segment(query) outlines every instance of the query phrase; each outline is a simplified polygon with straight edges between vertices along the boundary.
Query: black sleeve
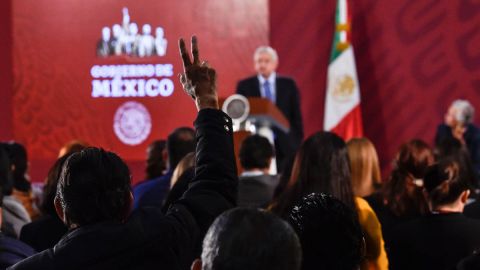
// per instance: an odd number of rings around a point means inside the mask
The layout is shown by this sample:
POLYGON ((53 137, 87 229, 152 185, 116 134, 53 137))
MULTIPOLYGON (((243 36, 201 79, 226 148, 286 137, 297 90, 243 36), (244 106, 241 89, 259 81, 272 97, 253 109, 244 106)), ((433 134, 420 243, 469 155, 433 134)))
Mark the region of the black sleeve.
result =
POLYGON ((301 112, 299 91, 297 87, 295 82, 292 79, 292 97, 290 101, 292 110, 291 112, 292 114, 290 119, 292 120, 291 123, 291 135, 294 137, 295 141, 295 148, 298 148, 302 141, 304 136, 303 123, 301 112))
POLYGON ((199 113, 194 125, 196 130, 196 156, 195 175, 188 189, 180 200, 175 204, 180 204, 189 211, 196 223, 200 231, 206 231, 215 218, 224 211, 235 206, 236 200, 238 179, 233 146, 233 133, 232 122, 229 116, 219 110, 209 109, 203 109, 199 113))

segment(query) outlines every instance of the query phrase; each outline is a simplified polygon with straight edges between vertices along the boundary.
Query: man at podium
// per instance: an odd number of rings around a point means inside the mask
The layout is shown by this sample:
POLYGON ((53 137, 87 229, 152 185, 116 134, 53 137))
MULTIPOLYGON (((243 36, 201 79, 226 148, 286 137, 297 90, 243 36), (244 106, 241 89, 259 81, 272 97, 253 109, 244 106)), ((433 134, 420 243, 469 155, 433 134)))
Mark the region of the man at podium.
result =
POLYGON ((279 130, 274 128, 277 165, 280 168, 284 160, 294 154, 303 140, 303 126, 300 108, 300 102, 299 93, 295 81, 290 78, 279 76, 275 71, 278 65, 278 55, 273 48, 266 46, 262 46, 257 48, 254 54, 254 65, 257 75, 241 80, 237 85, 236 93, 249 97, 262 97, 271 100, 280 110, 288 120, 290 125, 290 131, 286 134, 279 130))

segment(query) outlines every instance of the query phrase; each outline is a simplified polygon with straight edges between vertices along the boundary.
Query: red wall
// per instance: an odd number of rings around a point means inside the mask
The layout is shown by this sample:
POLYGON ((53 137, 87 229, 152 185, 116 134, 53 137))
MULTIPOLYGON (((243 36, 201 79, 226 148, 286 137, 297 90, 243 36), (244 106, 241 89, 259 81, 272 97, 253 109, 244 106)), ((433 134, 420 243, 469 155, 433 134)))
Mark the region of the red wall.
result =
POLYGON ((12 24, 11 1, 0 1, 0 141, 10 140, 13 139, 12 118, 12 88, 13 84, 12 67, 12 24))
MULTIPOLYGON (((470 100, 477 109, 477 120, 480 114, 480 2, 472 0, 453 1, 423 0, 389 1, 367 0, 351 0, 353 14, 352 34, 360 85, 365 134, 376 146, 385 172, 400 144, 412 138, 420 138, 432 144, 437 124, 441 122, 447 107, 455 98, 465 98, 470 100)), ((321 129, 323 124, 323 113, 326 75, 333 32, 334 12, 336 0, 306 0, 300 1, 276 0, 270 2, 270 37, 272 46, 278 49, 280 58, 280 72, 293 76, 297 81, 301 90, 303 117, 307 136, 321 129)))

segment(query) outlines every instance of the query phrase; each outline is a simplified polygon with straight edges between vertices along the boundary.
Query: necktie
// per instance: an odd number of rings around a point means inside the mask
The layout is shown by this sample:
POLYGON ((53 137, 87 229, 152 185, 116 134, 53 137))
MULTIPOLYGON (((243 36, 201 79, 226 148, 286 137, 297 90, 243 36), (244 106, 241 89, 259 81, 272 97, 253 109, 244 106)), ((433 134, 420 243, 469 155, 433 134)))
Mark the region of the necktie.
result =
POLYGON ((264 89, 265 98, 269 99, 270 101, 274 102, 273 97, 273 96, 272 92, 270 88, 270 84, 268 80, 266 81, 265 81, 263 85, 264 89))

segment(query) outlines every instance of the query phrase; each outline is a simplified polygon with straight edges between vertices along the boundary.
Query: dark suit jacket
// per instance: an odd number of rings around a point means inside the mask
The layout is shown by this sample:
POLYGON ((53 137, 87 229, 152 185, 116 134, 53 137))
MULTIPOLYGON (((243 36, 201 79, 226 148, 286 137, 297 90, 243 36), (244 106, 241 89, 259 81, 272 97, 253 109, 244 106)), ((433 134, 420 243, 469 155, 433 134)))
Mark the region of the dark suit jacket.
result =
POLYGON ((160 208, 148 207, 135 210, 125 223, 119 223, 107 222, 81 227, 70 232, 52 249, 48 249, 15 265, 10 269, 189 269, 194 257, 198 255, 198 249, 206 231, 216 216, 235 205, 238 181, 234 156, 231 120, 228 116, 219 110, 206 109, 199 112, 195 123, 197 144, 196 149, 196 168, 195 175, 183 197, 171 206, 166 214, 162 214, 160 208))
MULTIPOLYGON (((294 80, 290 78, 277 75, 275 84, 276 86, 276 105, 288 120, 290 124, 290 130, 289 134, 291 146, 295 151, 299 146, 303 139, 303 123, 300 108, 300 98, 298 89, 294 80)), ((236 92, 247 97, 261 97, 260 84, 256 75, 243 80, 238 83, 236 92)))
MULTIPOLYGON (((476 175, 480 174, 480 131, 477 127, 470 123, 467 127, 466 131, 463 136, 470 155, 470 157, 475 168, 476 175)), ((437 128, 435 139, 435 144, 438 145, 442 143, 442 141, 448 138, 453 138, 452 131, 450 127, 444 124, 440 124, 437 128)))
POLYGON ((5 269, 10 266, 36 253, 31 247, 16 239, 5 236, 4 234, 0 232, 0 269, 5 269))
POLYGON ((448 213, 446 214, 432 214, 401 225, 397 227, 393 234, 390 252, 390 269, 394 270, 399 269, 454 269, 461 259, 473 253, 474 250, 480 248, 480 221, 468 218, 460 213, 448 213))
POLYGON ((249 207, 262 208, 267 206, 271 201, 273 197, 276 188, 278 184, 279 180, 278 176, 274 175, 263 174, 258 176, 241 176, 239 180, 238 193, 238 198, 237 202, 239 207, 249 207))

